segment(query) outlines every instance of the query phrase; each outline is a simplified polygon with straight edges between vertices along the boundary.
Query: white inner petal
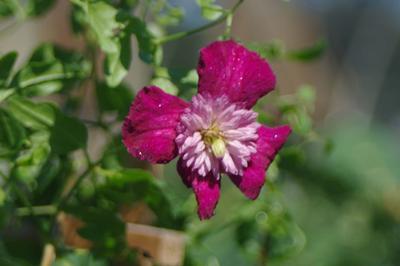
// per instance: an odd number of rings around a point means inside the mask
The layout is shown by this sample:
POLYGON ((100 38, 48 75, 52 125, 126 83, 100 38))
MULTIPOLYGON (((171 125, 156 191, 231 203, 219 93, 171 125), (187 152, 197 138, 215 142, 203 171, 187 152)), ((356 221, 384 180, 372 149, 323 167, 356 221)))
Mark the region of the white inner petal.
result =
POLYGON ((215 178, 219 178, 221 173, 240 175, 243 173, 243 169, 247 167, 252 154, 256 152, 256 142, 258 138, 257 131, 260 125, 256 121, 257 117, 257 113, 253 111, 239 108, 237 105, 230 103, 228 97, 224 96, 216 98, 209 96, 196 95, 192 100, 191 106, 187 108, 181 118, 181 122, 178 128, 178 135, 176 141, 180 155, 185 162, 185 165, 195 171, 201 176, 206 176, 211 172, 215 178))

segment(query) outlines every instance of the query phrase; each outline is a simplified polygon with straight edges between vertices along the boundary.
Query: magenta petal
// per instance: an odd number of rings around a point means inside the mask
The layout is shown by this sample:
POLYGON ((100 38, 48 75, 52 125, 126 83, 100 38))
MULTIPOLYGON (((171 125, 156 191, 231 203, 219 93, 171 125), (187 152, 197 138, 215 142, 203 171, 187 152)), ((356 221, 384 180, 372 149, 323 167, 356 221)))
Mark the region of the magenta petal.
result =
POLYGON ((229 97, 232 102, 242 104, 246 108, 250 108, 256 103, 258 99, 265 95, 275 88, 276 78, 269 65, 265 60, 261 59, 259 55, 249 50, 235 42, 231 40, 229 41, 217 41, 202 49, 200 53, 200 58, 198 67, 199 81, 199 94, 210 94, 213 96, 218 96, 225 94, 229 97))
POLYGON ((176 134, 176 129, 180 116, 188 104, 179 98, 163 92, 159 87, 144 87, 137 95, 130 108, 129 114, 125 119, 122 129, 122 138, 124 144, 131 155, 140 159, 149 161, 153 163, 166 163, 175 158, 177 154, 177 150, 175 142, 176 134))
POLYGON ((288 126, 282 126, 271 128, 265 126, 261 126, 258 131, 257 152, 252 155, 248 167, 244 171, 242 176, 229 175, 231 179, 248 198, 253 199, 257 198, 265 181, 265 173, 277 153, 286 141, 292 129, 288 126))
POLYGON ((201 220, 208 219, 212 217, 220 196, 220 180, 217 180, 211 173, 204 177, 199 176, 198 174, 193 172, 189 169, 184 166, 184 160, 180 159, 177 166, 179 174, 180 174, 183 181, 187 186, 192 188, 195 194, 198 206, 198 215, 201 220))

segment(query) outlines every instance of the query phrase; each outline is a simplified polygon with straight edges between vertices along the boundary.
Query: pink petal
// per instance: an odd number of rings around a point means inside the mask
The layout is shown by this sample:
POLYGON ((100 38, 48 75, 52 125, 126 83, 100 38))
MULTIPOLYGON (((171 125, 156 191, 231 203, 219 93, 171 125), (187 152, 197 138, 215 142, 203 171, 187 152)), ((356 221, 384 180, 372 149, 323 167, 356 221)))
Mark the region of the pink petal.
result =
POLYGON ((258 99, 274 89, 276 81, 275 76, 267 62, 259 57, 259 55, 246 49, 246 48, 231 40, 229 41, 217 41, 202 49, 200 53, 200 58, 198 67, 199 81, 199 94, 210 94, 213 96, 219 96, 225 93, 233 103, 241 103, 244 107, 249 109, 256 103, 258 99))
POLYGON ((163 92, 159 87, 144 87, 137 95, 130 108, 129 114, 125 119, 122 129, 122 138, 124 144, 131 155, 140 159, 149 161, 153 163, 166 163, 176 157, 177 151, 175 140, 177 134, 176 129, 180 116, 188 104, 179 98, 163 92))
POLYGON ((277 153, 286 141, 292 129, 288 126, 282 126, 271 128, 262 125, 258 130, 257 152, 252 155, 247 168, 243 172, 243 176, 234 175, 230 175, 231 179, 247 197, 253 200, 257 198, 265 181, 265 173, 277 153))
POLYGON ((192 188, 195 194, 198 206, 198 215, 201 220, 208 219, 212 217, 220 196, 220 181, 215 178, 211 172, 204 177, 200 176, 197 172, 192 171, 184 165, 184 160, 180 159, 177 165, 178 171, 183 181, 187 186, 192 188))

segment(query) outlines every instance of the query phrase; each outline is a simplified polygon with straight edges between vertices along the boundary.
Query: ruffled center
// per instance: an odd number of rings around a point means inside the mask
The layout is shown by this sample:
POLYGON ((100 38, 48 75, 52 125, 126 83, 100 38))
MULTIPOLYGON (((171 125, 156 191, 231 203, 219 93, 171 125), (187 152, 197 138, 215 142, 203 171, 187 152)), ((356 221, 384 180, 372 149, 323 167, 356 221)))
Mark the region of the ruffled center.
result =
POLYGON ((200 94, 193 97, 190 108, 189 106, 181 116, 177 130, 178 134, 176 141, 179 153, 183 160, 186 166, 190 168, 201 176, 206 176, 211 172, 218 179, 221 173, 237 175, 242 175, 243 169, 247 167, 252 154, 256 152, 257 130, 260 126, 257 122, 257 113, 253 111, 241 108, 235 104, 231 103, 226 95, 217 98, 206 95, 206 96, 200 94))

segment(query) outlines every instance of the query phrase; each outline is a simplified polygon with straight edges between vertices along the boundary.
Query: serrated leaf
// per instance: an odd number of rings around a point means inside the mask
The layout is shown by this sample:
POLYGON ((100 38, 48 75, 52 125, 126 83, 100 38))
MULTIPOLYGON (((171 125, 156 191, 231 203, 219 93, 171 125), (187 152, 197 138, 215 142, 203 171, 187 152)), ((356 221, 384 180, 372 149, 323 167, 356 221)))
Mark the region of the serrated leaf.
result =
POLYGON ((0 89, 7 86, 9 79, 10 81, 10 76, 12 72, 13 67, 17 58, 17 53, 15 52, 10 52, 10 53, 3 55, 0 59, 0 89))
POLYGON ((60 154, 66 154, 77 149, 86 147, 87 142, 88 134, 86 127, 81 121, 73 117, 69 117, 65 115, 58 111, 56 114, 54 125, 51 130, 50 144, 53 152, 60 154))
POLYGON ((54 123, 55 115, 55 108, 52 104, 46 103, 35 103, 25 98, 15 95, 8 99, 8 106, 9 110, 14 116, 18 120, 26 127, 31 129, 38 130, 48 129, 52 127, 54 123))

